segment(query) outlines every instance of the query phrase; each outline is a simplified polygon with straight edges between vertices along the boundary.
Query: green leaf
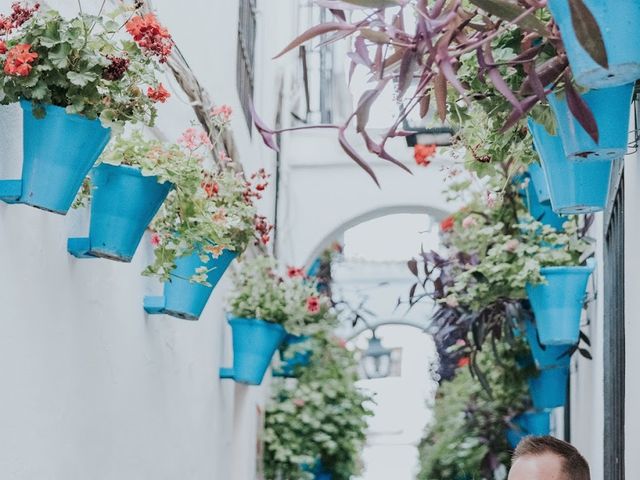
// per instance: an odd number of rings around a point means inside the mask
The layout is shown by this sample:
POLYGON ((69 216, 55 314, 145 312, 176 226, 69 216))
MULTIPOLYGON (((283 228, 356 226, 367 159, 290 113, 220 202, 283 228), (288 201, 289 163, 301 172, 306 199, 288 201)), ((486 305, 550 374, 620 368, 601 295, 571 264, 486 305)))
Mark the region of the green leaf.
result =
POLYGON ((47 83, 38 83, 31 91, 31 98, 35 100, 42 100, 49 94, 49 90, 47 85, 45 84, 47 83))
POLYGON ((97 79, 97 75, 93 73, 87 72, 82 73, 74 72, 68 72, 66 76, 70 81, 74 85, 82 87, 93 81, 97 79))
MULTIPOLYGON (((526 9, 507 0, 469 0, 474 4, 486 12, 508 21, 511 22, 526 12, 526 9)), ((531 13, 520 20, 518 20, 517 24, 528 30, 534 31, 545 38, 549 34, 545 24, 531 13)))
POLYGON ((606 69, 609 69, 606 47, 603 40, 600 28, 594 16, 582 0, 569 0, 572 22, 576 36, 579 42, 596 63, 606 69))
POLYGON ((60 43, 50 50, 48 54, 48 59, 56 68, 63 69, 67 68, 69 64, 68 57, 71 50, 71 46, 67 43, 60 43))

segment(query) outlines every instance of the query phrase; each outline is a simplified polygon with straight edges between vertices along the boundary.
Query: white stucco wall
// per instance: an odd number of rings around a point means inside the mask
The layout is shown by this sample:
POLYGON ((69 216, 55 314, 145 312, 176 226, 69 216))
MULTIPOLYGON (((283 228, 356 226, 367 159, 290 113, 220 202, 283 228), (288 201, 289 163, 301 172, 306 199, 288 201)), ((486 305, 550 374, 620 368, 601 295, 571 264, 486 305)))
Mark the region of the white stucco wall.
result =
MULTIPOLYGON (((8 479, 96 480, 221 479, 247 480, 255 478, 257 435, 261 408, 266 397, 266 388, 236 386, 231 380, 219 381, 218 367, 230 365, 230 333, 224 321, 224 299, 229 289, 228 275, 218 286, 199 322, 188 322, 165 316, 147 316, 142 309, 143 295, 162 291, 159 282, 139 275, 153 253, 146 239, 130 265, 103 260, 77 260, 66 253, 67 237, 88 231, 88 211, 71 212, 66 218, 24 206, 0 204, 0 382, 3 391, 0 413, 0 477, 8 479)), ((244 166, 249 171, 262 167, 274 172, 273 153, 263 148, 259 135, 249 135, 236 91, 235 74, 238 1, 158 0, 154 2, 160 21, 167 25, 192 68, 215 102, 232 104, 235 114, 232 126, 244 166)), ((258 1, 255 102, 266 117, 273 117, 282 65, 270 61, 270 56, 290 38, 296 12, 290 3, 258 1)), ((1 178, 18 178, 21 167, 21 112, 13 106, 0 108, 1 178)), ((161 107, 158 127, 165 138, 174 140, 194 116, 175 82, 166 77, 173 97, 161 107)), ((61 0, 47 2, 67 14, 74 14, 76 2, 61 0)), ((271 188, 261 205, 262 213, 273 216, 274 194, 271 188)), ((82 1, 86 11, 97 10, 98 0, 82 1)), ((8 11, 10 0, 0 0, 0 11, 8 11)))

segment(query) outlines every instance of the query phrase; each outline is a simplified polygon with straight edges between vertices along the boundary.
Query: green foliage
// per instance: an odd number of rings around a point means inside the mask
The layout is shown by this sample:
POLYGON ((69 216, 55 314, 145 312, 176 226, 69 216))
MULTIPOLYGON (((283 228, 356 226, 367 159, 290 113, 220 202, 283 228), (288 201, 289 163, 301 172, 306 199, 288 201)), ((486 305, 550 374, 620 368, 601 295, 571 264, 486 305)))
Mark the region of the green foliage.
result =
POLYGON ((176 144, 168 144, 158 140, 145 138, 140 131, 134 131, 128 136, 118 136, 112 140, 98 161, 115 166, 123 165, 136 167, 140 169, 142 174, 146 176, 157 176, 160 182, 168 181, 180 188, 189 185, 200 185, 202 174, 199 158, 182 149, 176 144))
POLYGON ((318 294, 316 281, 300 275, 282 277, 278 274, 275 259, 267 256, 258 256, 241 263, 239 271, 234 275, 234 289, 229 301, 231 314, 238 317, 255 318, 283 325, 288 333, 295 335, 308 335, 313 334, 333 323, 328 312, 329 301, 327 297, 318 294))
MULTIPOLYGON (((28 75, 21 76, 0 71, 0 104, 11 104, 21 99, 33 101, 36 107, 34 113, 44 116, 44 109, 37 107, 49 104, 65 108, 68 113, 82 115, 90 119, 100 118, 105 127, 140 121, 152 126, 156 116, 155 102, 141 91, 140 86, 147 85, 156 88, 158 84, 156 77, 157 62, 150 56, 145 55, 134 41, 119 38, 119 28, 132 12, 117 12, 123 14, 113 17, 82 14, 72 19, 65 19, 56 11, 48 10, 38 12, 21 27, 9 34, 6 45, 9 50, 16 45, 30 45, 30 52, 36 52, 37 56, 28 75), (103 76, 113 57, 128 59, 128 66, 119 79, 108 79, 103 76)), ((0 60, 7 62, 4 54, 0 60)))
MULTIPOLYGON (((173 182, 175 186, 152 223, 156 248, 154 262, 142 273, 157 276, 164 281, 169 279, 177 258, 198 252, 206 264, 210 257, 217 258, 225 249, 241 254, 256 235, 256 223, 257 211, 255 200, 260 198, 268 176, 261 170, 247 180, 241 172, 235 172, 231 160, 213 170, 206 168, 206 157, 215 147, 224 152, 221 137, 229 122, 229 115, 212 112, 210 118, 219 134, 212 141, 204 131, 192 127, 187 129, 178 141, 178 145, 159 146, 154 140, 139 147, 135 138, 131 141, 125 141, 120 149, 110 157, 116 162, 119 155, 129 158, 143 168, 152 168, 167 175, 173 182), (158 155, 170 157, 162 160, 162 168, 154 162, 158 155)), ((197 268, 190 280, 206 285, 208 270, 205 266, 197 268)))
POLYGON ((310 365, 302 370, 300 377, 294 380, 279 380, 275 382, 272 400, 267 409, 264 434, 265 448, 264 465, 266 480, 294 480, 313 479, 314 475, 310 471, 319 463, 337 480, 347 480, 359 472, 359 457, 365 442, 366 417, 371 414, 365 404, 372 399, 356 387, 356 361, 353 354, 338 343, 336 339, 327 337, 326 332, 321 332, 312 339, 314 353, 310 365))
POLYGON ((509 449, 505 434, 508 418, 525 410, 529 404, 526 380, 529 371, 518 369, 517 356, 526 354, 526 348, 521 342, 516 349, 500 348, 500 361, 490 353, 478 354, 478 360, 492 388, 491 395, 483 389, 467 368, 459 369, 454 379, 439 386, 434 405, 434 416, 420 445, 421 470, 418 476, 418 480, 458 480, 462 479, 493 480, 495 471, 509 464, 509 449))
POLYGON ((473 261, 459 265, 454 285, 450 288, 447 301, 451 304, 461 305, 473 311, 479 311, 501 298, 518 299, 526 298, 525 287, 528 283, 535 284, 544 283, 545 279, 540 273, 540 268, 552 266, 574 266, 580 263, 580 255, 587 250, 588 244, 578 237, 578 225, 575 219, 565 222, 565 232, 557 232, 552 228, 530 219, 512 226, 516 229, 507 229, 504 223, 485 223, 480 219, 474 226, 462 227, 458 230, 459 237, 451 240, 452 244, 464 248, 464 252, 475 257, 473 261))

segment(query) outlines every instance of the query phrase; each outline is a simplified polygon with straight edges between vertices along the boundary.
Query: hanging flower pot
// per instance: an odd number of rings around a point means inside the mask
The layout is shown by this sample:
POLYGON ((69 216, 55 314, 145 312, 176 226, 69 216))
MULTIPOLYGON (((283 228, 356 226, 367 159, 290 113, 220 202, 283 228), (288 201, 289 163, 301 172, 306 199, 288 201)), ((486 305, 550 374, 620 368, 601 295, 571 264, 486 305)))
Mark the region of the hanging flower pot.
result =
POLYGON ((513 418, 510 422, 517 428, 509 428, 507 431, 507 438, 511 448, 515 449, 516 447, 525 436, 530 435, 542 436, 550 434, 550 417, 549 412, 543 411, 532 411, 523 413, 513 418))
POLYGON ((532 163, 528 168, 527 172, 531 181, 532 186, 536 194, 537 198, 540 203, 550 203, 550 196, 548 188, 546 179, 542 167, 537 163, 532 163))
POLYGON ((550 409, 565 406, 567 395, 567 387, 569 375, 569 367, 561 367, 542 370, 539 371, 537 376, 529 378, 529 389, 534 407, 537 409, 550 409))
POLYGON ((231 378, 237 382, 252 385, 259 385, 262 381, 274 354, 285 338, 286 332, 282 325, 257 319, 239 318, 230 318, 229 323, 232 329, 233 342, 233 368, 220 368, 220 378, 231 378))
POLYGON ((540 369, 544 369, 558 367, 568 367, 570 363, 570 351, 573 345, 543 346, 539 340, 537 330, 535 324, 531 321, 526 321, 526 338, 530 347, 532 355, 536 365, 540 369))
POLYGON ((232 261, 236 256, 235 252, 225 250, 216 258, 210 256, 208 262, 203 262, 198 252, 178 258, 176 262, 176 267, 172 272, 170 280, 164 284, 164 294, 160 296, 147 296, 144 300, 144 310, 150 314, 165 314, 188 320, 198 320, 213 290, 222 277, 232 261), (189 280, 200 267, 205 267, 208 271, 207 280, 208 286, 197 283, 189 280))
POLYGON ((89 238, 70 238, 68 242, 68 251, 73 255, 80 258, 101 257, 126 262, 130 262, 147 227, 164 201, 172 186, 169 182, 159 183, 157 176, 144 176, 138 168, 122 165, 116 166, 103 163, 92 170, 91 178, 93 190, 91 205, 91 216, 89 238))
POLYGON ((556 119, 558 132, 567 158, 572 161, 611 160, 623 157, 627 151, 630 113, 630 108, 634 84, 630 84, 598 90, 590 90, 581 96, 589 107, 595 118, 598 129, 599 141, 596 143, 581 125, 569 108, 565 95, 550 94, 548 98, 556 119))
POLYGON ((528 284, 526 288, 528 297, 535 315, 537 329, 540 341, 544 346, 557 346, 576 345, 579 340, 581 314, 589 276, 593 271, 593 266, 577 266, 573 267, 546 267, 541 269, 541 273, 548 283, 535 285, 528 284))
POLYGON ((546 186, 543 169, 536 164, 535 173, 532 173, 533 164, 529 169, 530 180, 527 184, 526 189, 522 189, 520 193, 531 215, 534 219, 559 231, 563 230, 563 225, 566 220, 554 212, 550 204, 548 190, 546 186), (541 201, 540 197, 547 198, 547 201, 541 201))
POLYGON ((550 135, 543 126, 529 119, 529 128, 532 134, 535 146, 542 163, 547 180, 553 211, 561 215, 590 213, 603 210, 607 204, 612 166, 612 162, 569 162, 565 155, 559 136, 550 135))
POLYGON ((309 365, 313 354, 313 350, 306 348, 301 350, 300 345, 310 340, 308 336, 299 336, 288 334, 285 339, 279 350, 281 361, 280 369, 274 372, 274 376, 278 376, 292 378, 296 376, 296 372, 300 367, 304 367, 309 365), (294 353, 288 352, 293 349, 294 353))
POLYGON ((595 0, 584 0, 584 3, 594 17, 600 29, 606 50, 608 63, 608 69, 595 62, 583 47, 577 37, 574 29, 568 0, 549 0, 548 4, 554 19, 559 26, 562 38, 574 77, 579 84, 589 88, 600 88, 625 84, 640 78, 640 52, 636 47, 640 42, 640 32, 637 27, 640 22, 640 4, 635 0, 617 0, 613 1, 595 0))
POLYGON ((98 120, 90 120, 80 115, 67 114, 64 108, 50 105, 45 107, 46 116, 40 120, 33 115, 31 102, 20 101, 23 112, 23 156, 22 176, 20 180, 0 180, 0 200, 9 203, 21 203, 59 214, 66 214, 82 184, 83 180, 102 152, 110 138, 110 129, 104 128, 98 120))

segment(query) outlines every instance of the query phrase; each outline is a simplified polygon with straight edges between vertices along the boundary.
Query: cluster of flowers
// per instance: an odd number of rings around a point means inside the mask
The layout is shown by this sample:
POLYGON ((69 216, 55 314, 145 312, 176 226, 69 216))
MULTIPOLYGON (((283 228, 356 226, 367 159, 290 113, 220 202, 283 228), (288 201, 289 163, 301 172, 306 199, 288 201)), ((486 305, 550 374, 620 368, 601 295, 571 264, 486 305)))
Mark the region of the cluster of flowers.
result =
POLYGON ((169 55, 170 55, 174 44, 172 37, 166 28, 159 24, 154 14, 149 13, 141 16, 137 15, 133 16, 126 24, 126 28, 141 49, 149 54, 158 57, 159 63, 166 63, 169 55))
POLYGON ((6 16, 4 15, 0 15, 0 33, 5 35, 11 33, 14 29, 18 28, 33 17, 36 11, 40 10, 40 4, 36 3, 31 7, 24 6, 19 2, 14 2, 11 7, 12 11, 10 15, 6 16))
MULTIPOLYGON (((17 44, 9 50, 5 41, 0 41, 0 54, 8 54, 4 66, 4 71, 7 75, 24 76, 28 76, 31 71, 33 62, 38 58, 38 54, 30 51, 32 45, 28 44, 17 44)), ((0 15, 0 34, 7 35, 19 27, 32 18, 35 13, 40 9, 40 4, 36 3, 31 7, 24 6, 19 2, 12 3, 12 12, 9 16, 0 15)))
POLYGON ((437 145, 426 145, 416 144, 414 147, 414 158, 417 164, 417 165, 426 167, 431 163, 431 159, 435 154, 437 150, 437 145))

